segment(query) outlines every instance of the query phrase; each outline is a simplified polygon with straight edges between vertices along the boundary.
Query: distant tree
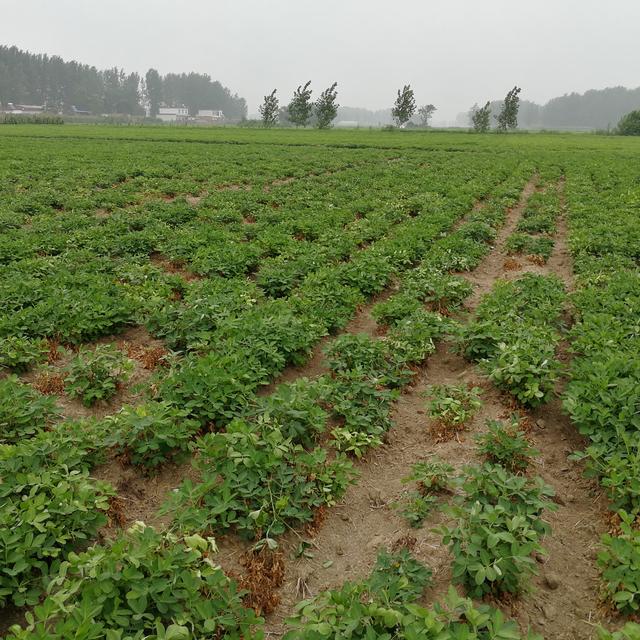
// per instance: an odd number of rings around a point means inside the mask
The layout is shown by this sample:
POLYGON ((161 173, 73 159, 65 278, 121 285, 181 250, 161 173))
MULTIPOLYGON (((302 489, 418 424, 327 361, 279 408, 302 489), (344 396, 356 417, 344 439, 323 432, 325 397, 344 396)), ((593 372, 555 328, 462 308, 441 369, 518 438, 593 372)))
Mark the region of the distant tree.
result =
POLYGON ((482 109, 476 103, 471 111, 471 121, 474 131, 478 133, 486 133, 490 128, 491 103, 488 100, 482 109))
POLYGON ((640 110, 635 110, 625 115, 619 122, 616 130, 619 135, 634 136, 640 136, 640 110))
POLYGON ((337 82, 334 82, 331 86, 323 91, 315 103, 315 108, 316 126, 320 129, 324 129, 330 127, 337 114, 339 106, 336 101, 337 97, 337 82))
POLYGON ((518 124, 519 98, 519 93, 521 92, 521 88, 515 86, 506 96, 500 112, 496 118, 497 122, 497 128, 499 132, 505 132, 510 129, 513 130, 517 129, 518 124))
POLYGON ((163 99, 163 82, 160 75, 156 69, 150 68, 147 72, 145 78, 145 83, 146 99, 149 106, 149 112, 151 117, 156 117, 158 113, 160 105, 163 99))
POLYGON ((416 105, 414 93, 410 86, 411 85, 405 85, 402 90, 398 90, 395 103, 391 113, 393 118, 398 126, 403 126, 409 121, 414 114, 416 109, 416 105))
POLYGON ((288 114, 289 120, 297 126, 306 126, 310 119, 313 109, 313 104, 311 100, 312 90, 309 88, 312 81, 308 81, 304 86, 298 86, 294 92, 293 97, 288 106, 288 114))
POLYGON ((264 96, 263 104, 259 106, 259 111, 262 117, 262 122, 265 127, 270 127, 276 124, 278 120, 279 102, 276 95, 277 89, 274 89, 271 94, 264 96))
POLYGON ((417 112, 420 119, 421 126, 425 127, 429 127, 429 122, 437 108, 433 104, 429 104, 420 107, 417 112))

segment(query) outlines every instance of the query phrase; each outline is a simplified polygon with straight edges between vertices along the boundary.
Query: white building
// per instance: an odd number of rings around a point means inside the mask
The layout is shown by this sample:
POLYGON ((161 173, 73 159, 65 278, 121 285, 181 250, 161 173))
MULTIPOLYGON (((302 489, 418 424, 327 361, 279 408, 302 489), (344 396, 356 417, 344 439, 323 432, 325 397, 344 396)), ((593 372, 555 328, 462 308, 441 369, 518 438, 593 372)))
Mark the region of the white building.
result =
POLYGON ((223 112, 221 110, 205 109, 199 109, 196 117, 197 121, 204 123, 208 123, 219 122, 223 121, 225 117, 223 112))
POLYGON ((157 118, 165 122, 186 122, 189 116, 189 112, 187 107, 159 107, 157 118))

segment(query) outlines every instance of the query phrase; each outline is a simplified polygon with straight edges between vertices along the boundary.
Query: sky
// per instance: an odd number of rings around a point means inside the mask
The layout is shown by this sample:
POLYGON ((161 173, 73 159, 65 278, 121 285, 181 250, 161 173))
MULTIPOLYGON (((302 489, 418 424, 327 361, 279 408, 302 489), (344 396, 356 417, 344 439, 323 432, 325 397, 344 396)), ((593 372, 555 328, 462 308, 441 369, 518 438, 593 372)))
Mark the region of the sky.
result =
POLYGON ((451 120, 474 104, 502 98, 515 83, 522 87, 521 98, 543 103, 555 96, 610 86, 640 86, 640 0, 436 0, 99 0, 0 0, 0 44, 14 45, 35 53, 55 54, 102 68, 117 66, 144 74, 151 66, 163 73, 189 71, 204 72, 247 99, 249 113, 255 113, 264 95, 276 87, 284 104, 296 86, 310 79, 317 93, 337 80, 340 105, 375 109, 390 108, 401 85, 411 84, 419 104, 433 103, 438 109, 433 122, 451 120))

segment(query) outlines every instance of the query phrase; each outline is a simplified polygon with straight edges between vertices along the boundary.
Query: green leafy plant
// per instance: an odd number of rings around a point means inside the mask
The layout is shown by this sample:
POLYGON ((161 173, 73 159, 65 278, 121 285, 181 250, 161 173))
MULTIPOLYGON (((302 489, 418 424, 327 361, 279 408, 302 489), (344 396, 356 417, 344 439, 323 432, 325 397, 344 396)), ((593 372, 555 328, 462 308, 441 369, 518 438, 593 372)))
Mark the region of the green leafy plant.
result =
POLYGON ((393 326, 399 321, 409 316, 414 312, 422 307, 421 302, 414 296, 410 293, 401 292, 392 296, 386 300, 378 303, 372 308, 371 314, 379 324, 393 326))
POLYGON ((515 233, 506 240, 505 247, 509 254, 523 254, 541 256, 545 262, 549 259, 553 250, 554 240, 546 236, 534 236, 523 233, 515 233))
POLYGON ((209 433, 198 441, 199 454, 194 463, 202 479, 196 484, 187 479, 165 507, 174 514, 177 526, 186 531, 226 531, 233 528, 243 537, 273 541, 292 525, 311 521, 317 508, 333 504, 342 496, 353 477, 352 465, 340 455, 328 462, 326 450, 318 448, 308 452, 283 435, 278 425, 265 419, 255 425, 239 420, 231 422, 224 433, 209 433))
POLYGON ((27 385, 20 382, 17 376, 13 375, 0 380, 0 443, 13 444, 44 430, 50 426, 59 413, 54 398, 44 396, 27 385))
POLYGON ((120 385, 129 378, 133 368, 133 362, 112 345, 98 345, 95 349, 81 348, 65 369, 65 391, 72 397, 80 397, 86 406, 91 406, 99 401, 107 400, 115 395, 120 385))
POLYGON ((405 518, 411 527, 416 528, 422 527, 424 520, 427 518, 438 501, 436 496, 432 495, 424 495, 418 491, 409 491, 402 499, 399 505, 401 515, 405 518))
POLYGON ((533 448, 526 435, 519 427, 518 419, 513 417, 510 423, 506 424, 497 420, 488 420, 486 424, 488 430, 475 438, 478 450, 489 462, 500 464, 509 471, 516 473, 526 471, 530 464, 533 457, 540 453, 533 448))
POLYGON ((71 553, 48 585, 48 596, 26 616, 27 622, 24 630, 17 626, 12 627, 9 638, 23 639, 48 638, 53 640, 80 637, 97 640, 101 638, 163 638, 167 640, 186 640, 192 637, 261 637, 259 626, 262 620, 242 604, 243 593, 212 559, 217 550, 214 541, 197 535, 183 537, 157 533, 150 527, 139 523, 108 546, 96 545, 81 553, 71 553))
POLYGON ((453 527, 442 526, 439 530, 443 535, 443 542, 450 546, 453 557, 453 576, 454 582, 463 584, 471 597, 480 597, 485 594, 500 595, 504 593, 518 594, 526 588, 528 576, 536 573, 536 563, 532 556, 534 552, 543 553, 540 540, 550 529, 548 524, 541 519, 542 510, 554 507, 546 498, 553 493, 539 478, 533 481, 520 476, 515 476, 499 465, 486 464, 481 467, 468 467, 464 469, 459 481, 464 493, 450 509, 451 515, 457 520, 453 527))
POLYGON ((5 369, 11 369, 17 372, 21 372, 27 369, 33 364, 40 362, 44 359, 49 350, 49 346, 46 340, 35 340, 21 336, 7 336, 0 339, 0 370, 5 369))
POLYGON ((489 374, 489 378, 500 388, 505 389, 524 405, 534 407, 544 403, 548 400, 554 389, 558 377, 560 365, 555 356, 555 346, 553 337, 547 329, 543 329, 518 332, 510 341, 498 343, 493 358, 484 362, 483 366, 489 374))
POLYGON ((43 578, 55 573, 66 555, 97 534, 98 530, 108 522, 105 513, 109 507, 109 498, 115 493, 109 485, 89 478, 87 468, 82 462, 82 453, 66 438, 60 438, 58 433, 52 432, 17 445, 0 445, 0 580, 0 607, 9 601, 18 606, 37 604, 43 589, 43 578))
POLYGON ((447 490, 450 486, 453 467, 438 459, 428 461, 422 461, 414 464, 409 475, 402 479, 403 484, 417 482, 417 491, 412 491, 405 495, 399 505, 402 515, 412 527, 417 528, 421 527, 424 521, 438 501, 437 494, 447 490))
POLYGON ((328 418, 328 412, 319 404, 327 396, 327 382, 322 378, 312 381, 306 378, 302 378, 293 382, 279 385, 272 394, 257 398, 256 407, 249 412, 249 416, 268 416, 278 424, 284 436, 308 448, 312 445, 325 430, 328 418))
POLYGON ((201 427, 199 421, 189 418, 189 411, 161 402, 147 402, 136 406, 126 406, 117 414, 107 420, 112 431, 106 442, 113 445, 117 454, 130 463, 150 469, 158 466, 170 460, 182 460, 192 448, 192 439, 201 427))
POLYGON ((424 394, 430 398, 427 406, 430 417, 448 428, 461 429, 481 407, 482 403, 480 397, 482 389, 474 387, 451 385, 432 385, 424 394))
POLYGON ((454 469, 451 465, 436 458, 437 459, 418 462, 412 465, 411 472, 406 478, 403 478, 403 483, 416 482, 421 494, 426 495, 441 492, 448 489, 450 486, 454 469))
POLYGON ((636 527, 636 515, 622 511, 617 511, 620 518, 620 531, 619 535, 605 534, 602 539, 603 549, 598 555, 598 564, 602 572, 606 596, 621 613, 633 613, 640 609, 640 532, 636 527))
POLYGON ((331 432, 332 440, 331 445, 338 451, 355 456, 357 458, 361 458, 367 450, 372 447, 376 447, 382 445, 382 439, 377 435, 359 431, 353 431, 346 427, 336 427, 331 432))

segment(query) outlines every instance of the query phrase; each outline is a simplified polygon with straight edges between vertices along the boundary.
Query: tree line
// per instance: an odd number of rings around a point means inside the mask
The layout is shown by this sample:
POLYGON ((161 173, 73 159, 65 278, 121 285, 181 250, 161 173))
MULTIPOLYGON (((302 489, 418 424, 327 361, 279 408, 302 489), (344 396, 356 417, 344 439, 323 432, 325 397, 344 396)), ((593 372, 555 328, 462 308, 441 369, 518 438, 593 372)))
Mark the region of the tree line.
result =
MULTIPOLYGON (((518 116, 518 127, 528 129, 539 129, 543 128, 565 130, 569 129, 600 130, 612 129, 626 113, 640 109, 640 87, 633 89, 622 87, 613 87, 600 90, 588 90, 584 94, 572 93, 554 98, 542 105, 526 100, 521 101, 518 116)), ((475 104, 466 115, 459 117, 459 123, 473 125, 473 115, 482 108, 475 104)), ((502 101, 489 101, 490 120, 494 122, 502 107, 502 101)))
MULTIPOLYGON (((297 127, 306 126, 310 124, 322 129, 330 127, 338 112, 340 106, 337 102, 337 83, 335 82, 321 93, 317 100, 313 101, 312 96, 311 81, 307 81, 304 85, 299 85, 294 92, 290 102, 285 106, 280 106, 276 88, 269 94, 265 95, 259 109, 263 125, 268 128, 279 124, 286 125, 291 124, 297 127)), ((422 126, 427 127, 436 107, 430 104, 417 108, 414 92, 409 85, 405 85, 398 93, 395 104, 391 111, 392 117, 398 126, 403 127, 411 120, 417 111, 422 126)))
POLYGON ((246 117, 246 101, 206 74, 189 73, 160 75, 155 69, 150 69, 143 78, 137 72, 128 73, 116 67, 103 70, 73 61, 64 61, 61 57, 29 53, 14 47, 0 46, 0 102, 3 106, 8 103, 44 105, 51 112, 71 112, 74 106, 95 114, 109 114, 144 115, 145 107, 149 106, 151 115, 155 117, 161 104, 188 107, 192 116, 200 109, 221 109, 229 119, 241 119, 246 117))

